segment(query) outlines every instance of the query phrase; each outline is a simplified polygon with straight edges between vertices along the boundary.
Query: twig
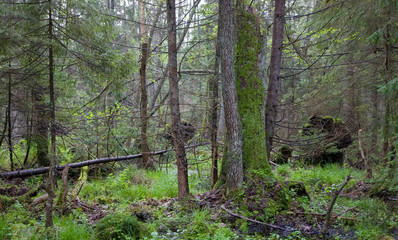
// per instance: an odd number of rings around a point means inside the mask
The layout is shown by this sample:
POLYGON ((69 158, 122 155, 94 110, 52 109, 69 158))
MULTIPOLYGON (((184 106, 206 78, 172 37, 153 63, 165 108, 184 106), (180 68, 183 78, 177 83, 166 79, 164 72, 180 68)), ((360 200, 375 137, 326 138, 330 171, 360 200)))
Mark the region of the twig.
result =
POLYGON ((222 205, 221 204, 221 209, 227 212, 231 215, 239 218, 244 219, 251 222, 264 225, 275 229, 279 229, 279 230, 292 232, 292 230, 281 227, 275 225, 269 224, 256 220, 245 217, 234 213, 227 209, 222 205))
POLYGON ((362 144, 362 129, 359 129, 358 132, 358 141, 360 153, 365 165, 366 171, 366 178, 371 179, 373 178, 372 170, 369 166, 368 162, 368 158, 365 155, 362 144))
POLYGON ((330 224, 331 213, 334 205, 340 193, 352 177, 350 172, 345 179, 344 183, 341 186, 335 193, 328 207, 328 209, 326 215, 325 223, 323 228, 321 232, 322 236, 322 239, 326 240, 326 234, 330 224))
POLYGON ((349 208, 344 211, 341 213, 335 216, 332 216, 334 220, 335 219, 337 218, 350 220, 354 220, 356 219, 345 218, 347 217, 342 217, 340 216, 348 212, 349 211, 350 211, 356 208, 356 206, 349 208))
POLYGON ((274 162, 270 160, 269 161, 272 165, 280 167, 279 166, 281 165, 274 163, 276 162, 274 162))
MULTIPOLYGON (((356 221, 356 220, 357 219, 353 218, 344 217, 340 216, 347 212, 351 210, 356 207, 354 207, 349 209, 348 209, 343 212, 343 213, 336 215, 332 215, 331 218, 336 219, 336 218, 345 220, 349 220, 356 221)), ((323 217, 327 215, 326 214, 320 213, 315 213, 299 212, 288 212, 286 213, 291 215, 295 214, 310 215, 323 217)))

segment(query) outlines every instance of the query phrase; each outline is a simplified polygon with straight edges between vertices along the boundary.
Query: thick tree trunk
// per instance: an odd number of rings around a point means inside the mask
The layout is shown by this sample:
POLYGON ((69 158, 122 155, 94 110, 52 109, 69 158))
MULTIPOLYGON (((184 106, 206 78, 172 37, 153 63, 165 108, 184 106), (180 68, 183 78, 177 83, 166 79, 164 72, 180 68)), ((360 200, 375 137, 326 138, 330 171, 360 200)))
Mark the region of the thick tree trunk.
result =
POLYGON ((280 74, 282 59, 282 51, 283 37, 285 9, 285 0, 275 0, 275 8, 273 28, 272 45, 270 64, 270 77, 268 87, 268 92, 267 96, 265 117, 266 129, 266 142, 267 154, 269 158, 269 156, 272 149, 274 133, 276 123, 278 108, 279 97, 280 83, 280 74))
POLYGON ((170 103, 172 119, 172 130, 174 142, 174 146, 176 153, 177 160, 178 178, 178 198, 181 199, 185 197, 189 194, 188 175, 188 169, 185 149, 181 134, 181 122, 180 115, 179 96, 179 92, 177 70, 177 56, 176 33, 176 13, 175 0, 167 0, 167 11, 168 33, 168 58, 169 80, 170 103))
POLYGON ((222 90, 225 114, 226 134, 226 151, 224 157, 223 169, 222 172, 226 174, 227 188, 231 191, 241 188, 243 181, 242 148, 242 140, 241 136, 239 118, 235 80, 234 51, 234 32, 233 21, 232 0, 219 0, 219 21, 221 60, 222 84, 222 90))
POLYGON ((262 49, 262 41, 260 31, 259 21, 253 9, 250 6, 246 12, 242 4, 237 11, 237 37, 235 60, 236 72, 236 82, 239 112, 242 123, 243 155, 243 163, 244 173, 248 170, 260 169, 271 176, 271 168, 268 161, 265 143, 265 135, 263 111, 264 107, 264 87, 259 73, 260 71, 258 65, 260 61, 259 57, 262 49))

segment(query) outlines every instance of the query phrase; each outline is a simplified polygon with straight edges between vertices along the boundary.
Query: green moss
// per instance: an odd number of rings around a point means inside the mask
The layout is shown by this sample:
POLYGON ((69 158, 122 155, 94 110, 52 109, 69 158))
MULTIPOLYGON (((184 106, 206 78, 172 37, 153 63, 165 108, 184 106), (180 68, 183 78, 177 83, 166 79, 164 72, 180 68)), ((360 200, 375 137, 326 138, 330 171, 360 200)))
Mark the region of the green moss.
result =
POLYGON ((236 80, 239 112, 243 128, 242 134, 243 138, 243 163, 245 171, 252 169, 263 169, 268 175, 272 174, 267 158, 265 143, 265 137, 264 120, 262 114, 264 106, 264 87, 261 79, 258 75, 258 56, 261 50, 261 41, 259 37, 259 33, 257 27, 257 19, 254 15, 241 11, 238 15, 238 21, 237 33, 238 39, 235 52, 236 80))
POLYGON ((339 118, 334 118, 334 123, 337 124, 341 124, 342 122, 343 121, 339 118))

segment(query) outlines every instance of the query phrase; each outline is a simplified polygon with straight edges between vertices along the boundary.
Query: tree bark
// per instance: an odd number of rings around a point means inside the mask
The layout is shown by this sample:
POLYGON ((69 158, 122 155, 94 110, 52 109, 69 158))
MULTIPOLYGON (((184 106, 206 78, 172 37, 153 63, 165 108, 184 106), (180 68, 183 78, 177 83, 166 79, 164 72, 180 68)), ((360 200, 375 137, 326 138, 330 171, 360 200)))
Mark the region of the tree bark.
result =
POLYGON ((5 138, 8 125, 8 108, 7 106, 5 113, 4 127, 1 135, 0 142, 0 148, 2 145, 3 141, 5 138))
POLYGON ((148 136, 147 132, 148 120, 147 110, 148 106, 148 99, 146 79, 146 71, 147 63, 148 47, 146 29, 146 24, 145 3, 143 0, 139 0, 140 10, 140 26, 141 48, 141 59, 140 76, 141 98, 140 112, 141 122, 141 149, 143 157, 143 161, 142 164, 143 168, 153 168, 152 162, 149 161, 149 157, 148 136))
POLYGON ((46 104, 42 103, 43 99, 42 93, 36 90, 33 90, 34 116, 35 115, 33 139, 36 144, 36 153, 38 165, 42 167, 49 166, 50 164, 49 157, 48 144, 49 146, 48 137, 48 130, 49 126, 48 115, 48 110, 46 104))
POLYGON ((236 84, 238 100, 238 105, 239 113, 242 124, 243 156, 242 155, 243 169, 245 173, 249 170, 260 169, 265 173, 272 175, 270 166, 267 158, 263 112, 264 106, 264 86, 259 74, 260 70, 258 66, 260 61, 259 57, 262 49, 262 40, 260 32, 260 27, 258 18, 255 13, 253 8, 249 7, 246 11, 241 1, 242 6, 238 7, 236 19, 236 37, 237 41, 236 46, 235 60, 236 72, 236 84))
POLYGON ((216 53, 214 66, 215 72, 213 77, 210 82, 210 88, 212 97, 211 116, 211 149, 212 157, 211 180, 211 186, 214 187, 218 180, 218 145, 217 141, 218 125, 218 102, 219 94, 218 90, 219 86, 219 81, 220 73, 219 75, 220 55, 220 31, 218 31, 216 46, 216 53))
MULTIPOLYGON (((386 162, 387 160, 387 156, 389 151, 389 147, 392 143, 388 141, 391 135, 390 132, 391 111, 390 100, 388 96, 385 96, 384 100, 385 102, 385 108, 383 128, 383 154, 386 162)), ((384 39, 385 64, 385 83, 386 85, 391 82, 392 78, 391 54, 391 45, 390 26, 391 25, 387 24, 384 39)), ((389 21, 390 19, 390 14, 391 16, 390 9, 389 11, 388 9, 386 14, 389 21)))
POLYGON ((14 169, 13 153, 12 136, 12 132, 11 113, 12 98, 12 94, 11 89, 12 91, 11 84, 11 63, 9 63, 8 84, 8 103, 7 112, 8 130, 8 140, 9 154, 11 169, 12 172, 14 169))
POLYGON ((243 181, 242 148, 242 140, 241 136, 239 118, 235 80, 234 51, 234 32, 233 21, 232 0, 219 0, 219 22, 220 40, 222 83, 222 90, 225 114, 226 134, 226 153, 224 157, 225 165, 224 163, 222 172, 226 173, 226 181, 228 190, 231 191, 241 188, 243 181))
POLYGON ((179 96, 179 92, 177 70, 177 56, 176 33, 176 11, 175 0, 167 0, 167 12, 168 34, 168 58, 169 80, 170 103, 172 119, 172 131, 174 142, 174 146, 176 153, 177 160, 178 178, 178 198, 181 199, 185 197, 189 194, 188 175, 188 169, 185 149, 181 134, 181 122, 180 115, 179 96))
POLYGON ((54 69, 53 46, 53 42, 52 44, 53 36, 52 0, 48 0, 49 8, 49 16, 48 31, 49 49, 48 47, 49 55, 49 63, 48 67, 49 73, 49 79, 50 101, 50 108, 51 130, 51 154, 49 170, 49 175, 47 183, 47 192, 49 196, 46 205, 46 227, 53 227, 53 203, 55 196, 54 190, 56 182, 55 172, 56 168, 56 139, 55 116, 55 103, 54 80, 54 69))
MULTIPOLYGON (((194 4, 192 11, 189 16, 188 19, 188 21, 186 27, 180 37, 176 47, 177 51, 179 50, 183 43, 186 35, 188 32, 190 25, 192 21, 193 15, 195 12, 195 10, 199 4, 201 0, 197 0, 194 4)), ((155 106, 157 98, 159 97, 160 93, 165 82, 168 71, 164 71, 163 75, 154 94, 153 95, 150 106, 151 112, 155 112, 153 111, 156 110, 156 106, 155 106)), ((159 15, 156 15, 154 20, 158 19, 159 15)), ((162 12, 157 12, 160 13, 162 12)))
POLYGON ((270 64, 270 75, 268 87, 268 91, 266 103, 265 121, 266 125, 265 127, 266 135, 266 142, 267 156, 269 157, 270 153, 272 149, 274 133, 275 128, 278 109, 279 96, 280 84, 280 74, 282 59, 282 51, 283 37, 285 9, 285 0, 275 0, 275 8, 273 28, 272 44, 270 64))

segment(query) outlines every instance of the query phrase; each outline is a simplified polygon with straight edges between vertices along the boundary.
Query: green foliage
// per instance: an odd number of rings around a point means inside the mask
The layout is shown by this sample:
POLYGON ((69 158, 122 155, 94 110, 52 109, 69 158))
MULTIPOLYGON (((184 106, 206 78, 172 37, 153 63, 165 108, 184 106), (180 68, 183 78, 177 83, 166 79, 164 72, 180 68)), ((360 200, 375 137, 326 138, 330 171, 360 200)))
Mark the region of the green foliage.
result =
POLYGON ((391 209, 385 203, 380 200, 376 199, 365 199, 359 202, 358 206, 362 211, 358 218, 358 221, 356 225, 356 234, 359 239, 377 239, 385 233, 390 229, 398 227, 397 221, 397 217, 391 209))
POLYGON ((239 236, 229 228, 227 227, 221 227, 216 230, 214 235, 212 239, 215 240, 228 240, 239 239, 239 236))
POLYGON ((147 171, 133 167, 129 167, 116 175, 111 174, 105 179, 94 179, 85 185, 80 194, 83 198, 91 200, 100 200, 104 204, 111 203, 115 200, 121 202, 127 203, 134 201, 149 198, 147 197, 154 198, 176 197, 178 193, 177 184, 175 180, 175 176, 161 171, 147 171))
POLYGON ((355 178, 348 183, 346 188, 350 188, 352 186, 356 184, 356 180, 364 178, 364 173, 360 171, 353 171, 349 168, 341 167, 336 164, 330 164, 323 167, 319 166, 312 166, 305 168, 293 168, 287 165, 283 165, 276 168, 276 172, 279 179, 283 179, 293 181, 303 182, 309 188, 310 192, 314 192, 324 190, 326 186, 337 186, 342 183, 347 175, 352 171, 351 175, 355 178))
POLYGON ((11 239, 12 234, 11 233, 9 224, 6 220, 5 216, 1 215, 0 216, 0 239, 6 240, 11 239))
POLYGON ((96 235, 98 240, 103 240, 124 239, 138 239, 139 236, 140 226, 137 219, 135 217, 128 215, 117 213, 111 214, 106 216, 97 223, 96 228, 96 235))
POLYGON ((94 232, 93 232, 92 228, 86 225, 80 224, 76 221, 72 215, 64 217, 56 217, 54 220, 54 225, 58 228, 57 235, 57 239, 62 240, 77 240, 75 239, 84 240, 89 240, 93 239, 94 232))

